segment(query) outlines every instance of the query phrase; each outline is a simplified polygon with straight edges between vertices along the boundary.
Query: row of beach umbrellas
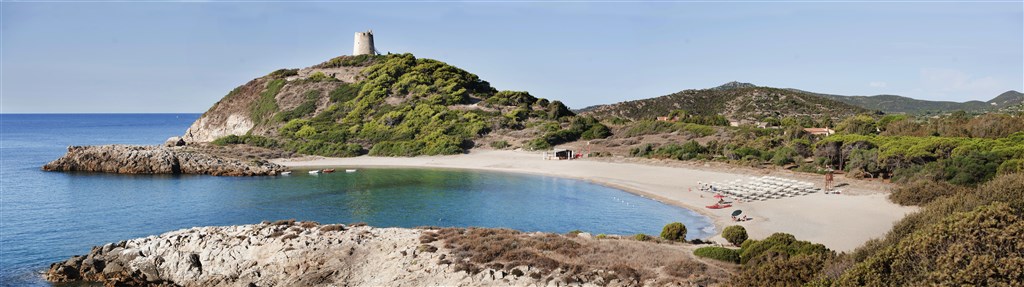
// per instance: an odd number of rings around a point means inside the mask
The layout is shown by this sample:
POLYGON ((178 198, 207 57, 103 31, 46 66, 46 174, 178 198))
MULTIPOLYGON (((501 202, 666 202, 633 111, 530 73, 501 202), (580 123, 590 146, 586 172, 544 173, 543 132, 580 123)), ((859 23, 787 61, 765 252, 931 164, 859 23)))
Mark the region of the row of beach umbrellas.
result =
POLYGON ((803 195, 819 192, 821 188, 816 188, 812 183, 771 176, 763 176, 761 177, 752 177, 746 181, 739 179, 733 181, 722 183, 711 183, 707 185, 702 184, 702 190, 716 193, 715 197, 720 199, 727 197, 723 193, 736 200, 764 200, 803 195))

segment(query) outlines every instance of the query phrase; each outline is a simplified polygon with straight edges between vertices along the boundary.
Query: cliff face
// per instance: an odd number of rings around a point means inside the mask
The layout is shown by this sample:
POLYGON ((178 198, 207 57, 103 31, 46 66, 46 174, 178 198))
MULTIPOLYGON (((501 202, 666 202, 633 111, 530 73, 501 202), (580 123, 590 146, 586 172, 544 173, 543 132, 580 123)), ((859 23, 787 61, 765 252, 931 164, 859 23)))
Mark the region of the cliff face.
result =
POLYGON ((187 147, 140 146, 121 145, 107 145, 103 146, 71 146, 64 156, 43 166, 42 170, 53 171, 77 171, 100 172, 130 174, 201 174, 227 176, 241 176, 274 175, 286 170, 283 166, 265 162, 245 162, 240 160, 220 157, 201 152, 194 151, 187 147))
POLYGON ((295 73, 269 75, 255 79, 235 89, 215 104, 190 126, 182 137, 187 143, 201 143, 210 142, 218 138, 230 135, 244 135, 248 133, 272 136, 283 123, 262 119, 258 105, 273 106, 276 111, 287 111, 295 109, 311 98, 313 99, 315 115, 329 106, 329 92, 335 89, 343 83, 353 83, 360 80, 360 73, 365 67, 361 66, 345 67, 321 67, 315 66, 296 70, 287 70, 295 73), (316 72, 339 81, 304 81, 316 72), (278 79, 281 83, 274 83, 278 79))

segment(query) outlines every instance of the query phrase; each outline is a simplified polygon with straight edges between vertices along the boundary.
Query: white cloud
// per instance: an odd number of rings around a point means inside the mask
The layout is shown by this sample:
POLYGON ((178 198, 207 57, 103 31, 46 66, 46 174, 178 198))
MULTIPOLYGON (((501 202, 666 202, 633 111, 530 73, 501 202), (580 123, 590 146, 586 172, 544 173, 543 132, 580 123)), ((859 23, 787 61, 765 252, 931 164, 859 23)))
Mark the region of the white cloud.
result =
POLYGON ((887 87, 887 83, 882 81, 873 81, 868 84, 868 86, 874 88, 883 88, 887 87))
POLYGON ((1007 90, 1006 86, 1001 79, 990 77, 975 77, 959 70, 944 68, 926 68, 921 70, 920 77, 923 93, 920 97, 930 99, 936 99, 957 101, 980 100, 988 100, 1007 90))

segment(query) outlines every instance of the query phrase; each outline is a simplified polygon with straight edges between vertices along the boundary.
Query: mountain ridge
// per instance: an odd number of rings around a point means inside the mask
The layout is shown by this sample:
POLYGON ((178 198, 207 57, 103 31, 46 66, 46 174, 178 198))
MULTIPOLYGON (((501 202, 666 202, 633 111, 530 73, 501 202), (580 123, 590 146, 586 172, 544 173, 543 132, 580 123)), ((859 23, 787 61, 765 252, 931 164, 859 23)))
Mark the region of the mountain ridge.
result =
MULTIPOLYGON (((689 89, 663 96, 606 104, 594 105, 574 110, 575 112, 583 114, 600 114, 613 106, 633 103, 686 93, 690 91, 723 91, 758 88, 783 90, 815 96, 854 106, 866 110, 861 112, 878 111, 886 113, 902 113, 913 114, 950 112, 960 110, 972 112, 982 112, 998 110, 1003 110, 1024 104, 1024 93, 1012 90, 1003 93, 987 101, 969 101, 963 102, 922 100, 896 95, 885 94, 869 96, 853 96, 819 93, 793 88, 778 88, 762 86, 744 82, 732 81, 715 87, 704 89, 689 89)), ((670 102, 673 106, 678 108, 680 102, 670 102)), ((652 114, 644 117, 657 116, 652 114)))

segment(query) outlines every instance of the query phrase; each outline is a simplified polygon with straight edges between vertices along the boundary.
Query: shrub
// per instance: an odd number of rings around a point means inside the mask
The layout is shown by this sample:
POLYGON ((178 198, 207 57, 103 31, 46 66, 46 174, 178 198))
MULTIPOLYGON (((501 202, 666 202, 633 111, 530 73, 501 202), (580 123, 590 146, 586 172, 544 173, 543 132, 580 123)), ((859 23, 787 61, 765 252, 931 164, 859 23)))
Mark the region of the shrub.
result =
POLYGON ((334 78, 326 75, 322 72, 321 71, 317 71, 309 76, 308 78, 307 76, 307 80, 312 81, 320 81, 337 80, 334 78))
POLYGON ((682 260, 674 262, 667 264, 664 268, 665 272, 670 275, 681 278, 688 278, 694 275, 700 275, 704 273, 707 269, 705 265, 694 261, 686 260, 682 260))
POLYGON ((278 106, 275 97, 286 83, 286 80, 282 79, 276 79, 267 83, 265 89, 253 103, 250 107, 250 117, 255 123, 260 124, 264 122, 267 118, 278 110, 278 106))
POLYGON ((492 148, 499 149, 504 149, 509 147, 510 145, 507 141, 503 140, 498 140, 500 141, 494 141, 490 143, 490 145, 492 148))
POLYGON ((524 144, 524 148, 528 150, 546 150, 552 148, 552 145, 542 138, 536 138, 538 139, 531 140, 528 142, 524 144))
POLYGON ((288 225, 295 225, 293 224, 297 221, 294 219, 288 219, 286 220, 279 220, 272 223, 270 224, 273 225, 277 226, 288 225))
POLYGON ((661 234, 661 238, 672 241, 685 242, 685 238, 687 230, 685 226, 681 223, 677 222, 672 222, 663 227, 661 234))
POLYGON ((229 135, 219 138, 218 138, 211 142, 212 144, 222 146, 232 144, 245 144, 254 146, 271 148, 278 147, 279 143, 275 140, 266 137, 253 135, 245 135, 241 136, 233 135, 229 135))
POLYGON ((345 226, 341 224, 333 224, 329 225, 325 225, 319 229, 322 232, 339 231, 343 231, 345 230, 345 226))
POLYGON ((722 233, 722 237, 726 239, 729 242, 736 246, 740 246, 742 243, 748 239, 748 235, 744 227, 737 225, 733 225, 725 228, 722 233))
POLYGON ((837 285, 848 286, 906 286, 910 285, 933 286, 1020 286, 1024 280, 1024 245, 1019 244, 1020 234, 1024 233, 1024 221, 1018 216, 1020 212, 1001 202, 993 202, 970 211, 951 214, 935 224, 918 229, 895 244, 882 247, 879 251, 856 265, 841 277, 837 285))
POLYGON ((286 78, 286 77, 298 75, 298 69, 280 69, 273 72, 272 72, 267 76, 275 79, 286 78))
POLYGON ((634 239, 638 241, 648 241, 652 239, 652 237, 646 234, 642 234, 636 234, 634 235, 634 239))
POLYGON ((910 183, 900 185, 892 190, 888 197, 893 202, 903 205, 922 205, 932 201, 940 197, 947 196, 963 192, 967 189, 944 181, 926 180, 918 180, 910 183))
POLYGON ((331 102, 339 103, 340 102, 346 102, 355 98, 358 94, 361 86, 354 84, 346 84, 342 84, 330 92, 329 95, 331 102))
POLYGON ((702 257, 709 258, 732 263, 739 263, 740 259, 739 252, 736 250, 722 247, 712 246, 708 246, 706 247, 700 247, 694 251, 694 255, 702 257))

